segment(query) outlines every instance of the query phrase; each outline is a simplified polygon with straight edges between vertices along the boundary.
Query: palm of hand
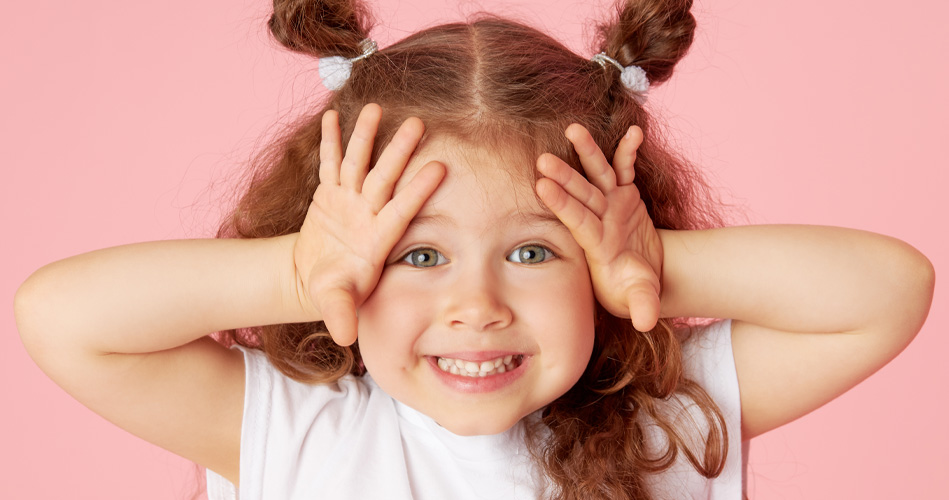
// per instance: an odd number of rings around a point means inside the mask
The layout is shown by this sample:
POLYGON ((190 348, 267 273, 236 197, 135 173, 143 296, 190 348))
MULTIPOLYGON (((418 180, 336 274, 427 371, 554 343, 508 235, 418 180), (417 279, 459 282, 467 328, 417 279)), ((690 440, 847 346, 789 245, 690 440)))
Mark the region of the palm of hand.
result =
POLYGON ((392 229, 381 226, 378 215, 371 208, 361 194, 337 185, 322 184, 316 190, 301 231, 301 236, 294 250, 294 258, 307 290, 341 289, 351 295, 357 306, 367 298, 377 282, 382 270, 380 263, 386 258, 384 242, 390 239, 387 234, 392 229))
POLYGON ((545 177, 537 182, 537 194, 568 228, 585 252, 597 300, 612 314, 621 317, 630 317, 635 327, 641 331, 651 330, 658 320, 662 248, 661 241, 637 189, 633 182, 635 153, 642 140, 641 130, 634 126, 617 148, 612 166, 606 159, 587 131, 577 124, 567 129, 567 136, 573 143, 587 176, 587 180, 559 159, 551 155, 543 155, 538 162, 538 168, 545 177))
MULTIPOLYGON (((619 186, 605 195, 608 207, 602 218, 602 236, 600 241, 585 250, 597 299, 612 314, 619 317, 629 317, 635 320, 658 312, 662 258, 662 246, 657 232, 635 185, 619 186)), ((636 324, 640 330, 649 330, 642 324, 636 324)), ((646 324, 652 321, 642 318, 646 324)))
POLYGON ((381 117, 381 109, 376 105, 368 105, 361 111, 344 157, 342 153, 341 136, 336 113, 330 110, 324 114, 320 150, 320 182, 309 208, 293 251, 298 300, 323 321, 335 341, 342 345, 353 344, 357 334, 357 309, 373 291, 382 273, 388 254, 403 235, 409 223, 445 176, 445 167, 434 162, 421 168, 399 192, 394 194, 396 184, 403 176, 404 170, 424 131, 422 123, 417 119, 409 119, 402 125, 370 171, 369 166, 375 136, 381 117))

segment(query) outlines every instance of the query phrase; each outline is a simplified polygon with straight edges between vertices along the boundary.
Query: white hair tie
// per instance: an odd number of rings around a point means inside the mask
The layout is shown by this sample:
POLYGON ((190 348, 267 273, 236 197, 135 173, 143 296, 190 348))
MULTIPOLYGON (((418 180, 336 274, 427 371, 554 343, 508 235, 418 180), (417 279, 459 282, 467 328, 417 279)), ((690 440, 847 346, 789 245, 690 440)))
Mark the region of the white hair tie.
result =
POLYGON ((616 60, 602 52, 592 56, 591 61, 596 63, 605 68, 607 63, 616 67, 621 73, 621 81, 624 87, 637 94, 637 98, 644 101, 650 85, 645 70, 636 65, 624 66, 616 60))
POLYGON ((366 39, 360 42, 360 47, 362 50, 362 54, 353 58, 348 58, 340 56, 334 56, 319 58, 318 65, 319 74, 325 87, 332 91, 337 91, 344 85, 351 75, 352 67, 354 62, 367 58, 378 50, 376 42, 370 39, 366 39))

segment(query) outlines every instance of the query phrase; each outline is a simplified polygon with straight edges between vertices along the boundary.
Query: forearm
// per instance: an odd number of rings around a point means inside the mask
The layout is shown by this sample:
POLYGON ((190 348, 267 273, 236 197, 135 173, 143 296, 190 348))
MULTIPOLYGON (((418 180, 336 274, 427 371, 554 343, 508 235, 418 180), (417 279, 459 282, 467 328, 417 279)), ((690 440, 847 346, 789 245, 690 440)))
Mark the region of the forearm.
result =
POLYGON ((800 332, 845 332, 875 330, 890 331, 894 328, 917 331, 926 317, 932 294, 933 270, 928 260, 909 245, 888 237, 851 229, 811 226, 745 226, 702 231, 660 231, 664 252, 661 301, 663 318, 680 316, 733 318, 775 329, 800 332))
POLYGON ((17 291, 16 314, 18 327, 26 346, 52 346, 102 353, 135 353, 152 352, 179 346, 218 330, 269 324, 318 320, 313 313, 304 312, 295 289, 292 254, 295 235, 276 238, 253 240, 185 240, 142 243, 95 251, 53 263, 34 273, 17 291))

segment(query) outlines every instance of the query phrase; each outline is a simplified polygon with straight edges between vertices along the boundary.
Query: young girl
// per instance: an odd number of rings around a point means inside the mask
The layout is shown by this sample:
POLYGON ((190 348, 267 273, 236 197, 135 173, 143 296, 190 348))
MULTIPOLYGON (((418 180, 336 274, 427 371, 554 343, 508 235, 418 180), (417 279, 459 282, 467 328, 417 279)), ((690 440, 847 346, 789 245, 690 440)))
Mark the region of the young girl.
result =
POLYGON ((928 261, 909 246, 886 237, 830 227, 766 226, 713 229, 695 172, 660 143, 643 105, 649 87, 665 82, 693 39, 690 2, 630 1, 601 32, 601 52, 590 61, 529 28, 496 18, 428 29, 379 51, 370 40, 362 6, 343 2, 276 2, 270 30, 286 47, 320 57, 327 84, 337 88, 327 103, 280 143, 220 233, 230 239, 157 242, 102 250, 49 265, 30 278, 17 293, 17 323, 26 348, 45 372, 83 403, 121 427, 207 467, 212 498, 228 498, 236 484, 242 498, 538 498, 738 498, 743 484, 741 442, 803 415, 850 388, 896 355, 920 329, 931 301, 933 273, 928 261), (669 318, 734 318, 696 329, 669 318), (244 347, 228 350, 206 336, 217 330, 244 347))

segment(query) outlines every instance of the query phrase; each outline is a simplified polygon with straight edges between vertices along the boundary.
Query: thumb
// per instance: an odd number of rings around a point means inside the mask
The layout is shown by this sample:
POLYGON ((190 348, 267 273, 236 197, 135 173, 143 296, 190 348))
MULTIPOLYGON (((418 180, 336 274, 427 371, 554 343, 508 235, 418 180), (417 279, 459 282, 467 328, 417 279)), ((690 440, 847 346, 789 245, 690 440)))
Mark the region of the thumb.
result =
POLYGON ((659 318, 660 304, 658 290, 652 283, 641 281, 632 287, 627 295, 630 317, 635 329, 641 332, 647 332, 655 328, 659 318))
POLYGON ((351 294, 339 288, 332 288, 321 293, 317 299, 324 323, 334 341, 341 346, 348 346, 356 342, 358 322, 354 300, 351 294))

